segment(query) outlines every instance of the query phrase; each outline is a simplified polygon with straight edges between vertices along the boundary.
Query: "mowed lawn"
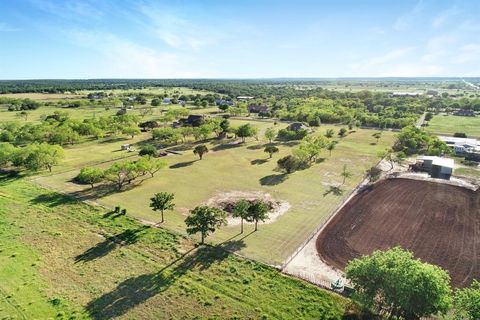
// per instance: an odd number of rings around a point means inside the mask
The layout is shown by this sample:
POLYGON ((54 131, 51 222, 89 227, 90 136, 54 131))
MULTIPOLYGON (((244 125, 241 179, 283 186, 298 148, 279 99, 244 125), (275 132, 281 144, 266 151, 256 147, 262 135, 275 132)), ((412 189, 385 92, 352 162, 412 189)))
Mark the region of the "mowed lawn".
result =
POLYGON ((452 136, 456 132, 466 133, 467 136, 470 137, 480 138, 480 117, 467 117, 448 115, 435 115, 428 123, 426 130, 432 134, 441 135, 448 135, 452 136))
MULTIPOLYGON (((140 185, 130 190, 108 194, 94 200, 109 207, 120 206, 127 209, 129 214, 139 219, 155 222, 159 221, 159 215, 149 208, 150 199, 155 192, 166 191, 175 193, 175 211, 166 213, 165 227, 185 235, 185 226, 184 221, 191 209, 206 202, 212 197, 222 192, 239 191, 260 191, 268 193, 276 199, 289 202, 291 209, 272 223, 259 225, 259 232, 253 232, 253 225, 247 226, 244 234, 239 234, 239 226, 231 226, 223 227, 207 240, 215 244, 231 239, 242 239, 246 245, 239 252, 248 257, 279 266, 335 208, 362 179, 366 170, 378 161, 378 152, 392 145, 394 134, 385 130, 377 146, 372 135, 375 131, 359 129, 343 138, 334 137, 339 143, 330 157, 327 150, 322 153, 323 162, 314 164, 311 168, 288 175, 276 171, 276 160, 291 153, 294 145, 277 143, 280 152, 271 159, 262 151, 267 142, 262 137, 259 142, 249 138, 247 143, 239 145, 224 145, 229 140, 220 142, 215 140, 208 143, 209 153, 200 161, 192 152, 193 146, 177 155, 165 157, 169 164, 169 168, 161 170, 154 178, 147 179, 140 185), (341 172, 345 164, 353 176, 341 187, 344 191, 344 195, 336 195, 327 192, 331 185, 338 185, 342 183, 341 172)), ((89 145, 79 145, 68 151, 66 160, 67 172, 62 166, 54 169, 54 174, 36 178, 37 182, 53 189, 72 193, 89 188, 69 182, 88 161, 90 154, 95 154, 89 145), (78 168, 71 170, 76 161, 78 168)), ((260 128, 260 138, 264 129, 274 125, 270 122, 251 121, 252 124, 260 128)), ((332 128, 337 132, 340 127, 323 125, 317 129, 316 134, 323 134, 328 128, 332 128)), ((232 120, 232 126, 247 122, 242 120, 232 120)), ((115 148, 119 148, 121 142, 115 142, 115 148)), ((279 129, 287 124, 278 124, 279 129)), ((102 168, 111 164, 102 164, 102 168)))
POLYGON ((230 241, 218 247, 195 247, 190 239, 156 228, 144 226, 127 216, 115 215, 99 207, 94 207, 37 186, 25 180, 0 176, 0 319, 207 319, 341 319, 351 306, 348 300, 306 283, 283 275, 270 267, 242 259, 225 251, 243 247, 242 241, 230 241))

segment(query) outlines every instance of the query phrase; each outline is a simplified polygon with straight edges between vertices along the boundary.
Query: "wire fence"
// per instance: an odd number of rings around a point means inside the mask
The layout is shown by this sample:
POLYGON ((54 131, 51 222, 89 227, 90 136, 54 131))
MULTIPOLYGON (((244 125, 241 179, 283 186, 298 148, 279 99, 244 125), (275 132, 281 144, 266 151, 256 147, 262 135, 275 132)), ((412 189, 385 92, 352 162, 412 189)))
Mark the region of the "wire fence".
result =
MULTIPOLYGON (((321 231, 321 229, 325 227, 348 201, 362 188, 369 182, 369 178, 367 172, 363 177, 362 181, 338 204, 336 206, 323 222, 308 235, 308 236, 294 252, 289 256, 287 258, 281 266, 280 270, 283 272, 289 263, 297 256, 299 252, 303 250, 308 243, 321 231)), ((380 159, 375 165, 375 167, 379 165, 383 159, 380 159)))

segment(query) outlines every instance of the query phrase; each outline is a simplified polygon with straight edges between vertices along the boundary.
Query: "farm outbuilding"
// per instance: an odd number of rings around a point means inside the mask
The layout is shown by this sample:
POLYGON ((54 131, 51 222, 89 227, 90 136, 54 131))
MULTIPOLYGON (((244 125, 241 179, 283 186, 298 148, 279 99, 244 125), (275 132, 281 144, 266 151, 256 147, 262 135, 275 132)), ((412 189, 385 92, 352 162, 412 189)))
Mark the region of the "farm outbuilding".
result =
POLYGON ((422 168, 429 173, 432 178, 442 179, 449 180, 453 172, 454 164, 454 160, 452 159, 434 156, 421 156, 416 159, 421 162, 422 168))

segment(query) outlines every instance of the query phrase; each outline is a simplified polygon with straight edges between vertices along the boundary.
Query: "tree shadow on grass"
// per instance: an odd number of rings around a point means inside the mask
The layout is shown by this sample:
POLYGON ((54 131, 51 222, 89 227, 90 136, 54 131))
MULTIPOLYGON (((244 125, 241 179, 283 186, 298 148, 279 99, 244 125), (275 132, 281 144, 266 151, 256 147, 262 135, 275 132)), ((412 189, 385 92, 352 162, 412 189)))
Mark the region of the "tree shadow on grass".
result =
POLYGON ((179 258, 157 272, 142 275, 130 278, 122 282, 112 291, 104 294, 88 303, 86 309, 90 316, 94 319, 109 319, 121 316, 125 314, 131 309, 145 302, 156 295, 165 291, 177 281, 184 276, 190 271, 195 270, 200 272, 209 268, 213 265, 220 263, 226 259, 231 255, 226 249, 227 247, 239 250, 246 245, 241 241, 230 241, 217 246, 201 246, 195 250, 191 250, 179 258))
POLYGON ((245 144, 242 143, 228 143, 226 144, 222 144, 215 146, 210 150, 214 151, 219 151, 231 149, 241 147, 245 144))
POLYGON ((78 199, 61 194, 53 192, 51 192, 47 193, 41 194, 37 196, 29 201, 32 204, 41 204, 45 205, 49 207, 53 207, 61 205, 79 203, 78 199))
POLYGON ((268 159, 254 159, 256 160, 252 160, 250 163, 253 165, 260 165, 265 163, 268 162, 268 159))
POLYGON ((332 194, 336 196, 340 196, 343 195, 344 191, 340 186, 329 186, 329 187, 323 194, 324 197, 331 193, 332 194))
POLYGON ((251 145, 246 148, 249 150, 258 150, 264 148, 265 145, 263 144, 254 144, 256 145, 251 145))
POLYGON ((143 234, 145 230, 149 228, 148 226, 143 226, 136 229, 128 229, 116 235, 108 237, 103 241, 92 247, 83 253, 75 257, 75 263, 84 262, 88 262, 105 256, 109 253, 115 249, 120 246, 124 246, 136 243, 143 234))
POLYGON ((170 169, 177 169, 193 165, 195 162, 200 161, 197 159, 195 160, 189 161, 177 163, 169 166, 170 169))
POLYGON ((284 181, 288 179, 288 174, 283 173, 281 174, 274 174, 262 177, 259 181, 261 185, 266 186, 270 186, 277 185, 284 182, 284 181))
POLYGON ((110 184, 101 184, 94 187, 93 189, 91 188, 86 189, 69 193, 69 195, 78 199, 82 201, 100 198, 104 197, 117 192, 122 192, 130 189, 136 186, 138 184, 132 184, 124 186, 122 190, 118 190, 117 186, 110 184))
POLYGON ((9 183, 19 179, 23 177, 24 175, 16 171, 2 171, 0 168, 0 185, 5 185, 9 183))

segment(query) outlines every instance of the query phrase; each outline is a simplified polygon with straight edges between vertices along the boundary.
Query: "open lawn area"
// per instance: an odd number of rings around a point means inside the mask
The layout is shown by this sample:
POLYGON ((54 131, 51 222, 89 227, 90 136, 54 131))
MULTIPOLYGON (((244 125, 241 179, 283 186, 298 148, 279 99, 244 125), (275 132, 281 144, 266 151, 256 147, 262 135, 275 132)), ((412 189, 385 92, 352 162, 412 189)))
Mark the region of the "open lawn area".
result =
POLYGON ((190 240, 158 228, 144 226, 127 216, 113 214, 99 207, 94 207, 39 187, 24 179, 0 176, 0 319, 109 319, 114 318, 133 319, 341 319, 351 306, 348 300, 298 280, 282 275, 271 267, 245 260, 228 253, 225 249, 234 251, 245 246, 241 240, 232 240, 215 247, 205 246, 196 248, 190 240))
POLYGON ((435 115, 428 123, 428 127, 425 127, 427 131, 433 134, 440 135, 448 135, 452 136, 456 132, 466 133, 467 136, 470 137, 480 138, 480 117, 468 117, 449 115, 435 115))
MULTIPOLYGON (((224 227, 206 240, 217 245, 227 240, 243 240, 246 246, 238 251, 243 255, 271 264, 280 265, 332 211, 362 179, 366 170, 378 161, 377 153, 392 145, 394 134, 385 130, 377 145, 372 135, 375 131, 359 129, 343 138, 334 137, 339 142, 330 157, 328 151, 323 151, 320 161, 310 168, 287 175, 276 171, 277 161, 280 157, 290 154, 296 143, 276 143, 280 151, 271 160, 263 150, 267 143, 264 139, 262 131, 274 125, 270 121, 250 121, 260 129, 260 141, 251 138, 244 144, 235 144, 230 140, 210 140, 207 144, 210 151, 201 161, 192 153, 193 143, 185 147, 178 147, 180 155, 170 155, 166 157, 169 167, 158 172, 154 178, 144 180, 142 184, 132 189, 121 192, 112 192, 99 187, 92 192, 88 187, 70 182, 85 164, 91 165, 91 157, 104 158, 100 153, 105 152, 105 158, 110 159, 123 142, 106 143, 96 152, 92 152, 92 145, 78 145, 66 151, 67 157, 64 165, 55 168, 53 174, 38 177, 34 180, 49 188, 81 196, 85 199, 94 200, 109 207, 120 206, 127 209, 129 215, 150 222, 159 222, 160 216, 149 208, 150 199, 154 193, 164 191, 175 193, 175 211, 166 213, 165 228, 184 234, 185 230, 184 221, 191 209, 224 192, 266 192, 276 200, 285 202, 290 206, 287 212, 266 224, 260 224, 258 232, 253 232, 253 225, 246 226, 245 234, 239 234, 240 229, 238 225, 224 227), (334 194, 329 187, 343 183, 340 174, 345 164, 353 176, 341 187, 343 194, 334 194)), ((328 128, 332 128, 337 132, 340 127, 323 125, 314 134, 324 134, 328 128)), ((248 122, 245 120, 231 120, 233 126, 248 122)), ((105 163, 100 165, 103 169, 111 164, 105 163)), ((287 126, 281 122, 276 129, 287 126)))

